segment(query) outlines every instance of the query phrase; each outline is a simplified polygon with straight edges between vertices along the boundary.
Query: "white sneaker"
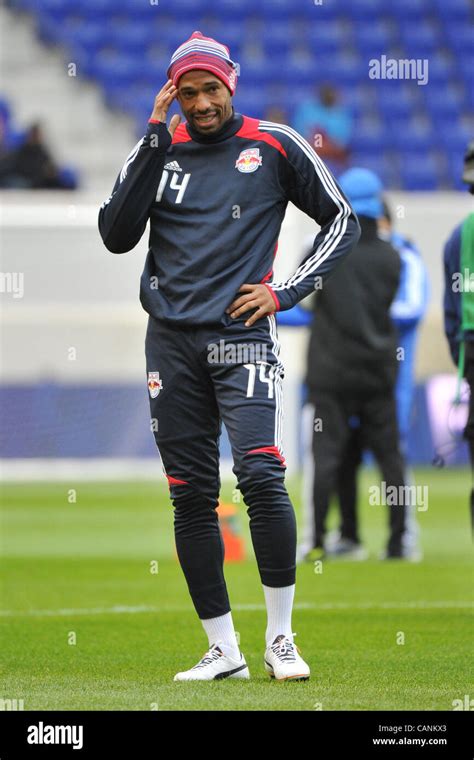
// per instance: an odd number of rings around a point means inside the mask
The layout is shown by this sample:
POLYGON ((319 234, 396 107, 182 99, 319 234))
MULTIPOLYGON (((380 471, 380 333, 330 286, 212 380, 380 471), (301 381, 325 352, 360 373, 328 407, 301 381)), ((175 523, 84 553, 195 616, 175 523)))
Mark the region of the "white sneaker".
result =
POLYGON ((280 634, 266 649, 264 659, 265 668, 271 677, 279 681, 294 680, 308 680, 310 676, 310 669, 299 654, 299 649, 286 635, 280 634))
POLYGON ((250 675, 244 656, 240 652, 240 659, 235 659, 225 654, 219 646, 222 642, 218 641, 211 647, 194 667, 186 671, 179 672, 174 676, 174 681, 213 680, 219 680, 227 678, 240 678, 249 679, 250 675))

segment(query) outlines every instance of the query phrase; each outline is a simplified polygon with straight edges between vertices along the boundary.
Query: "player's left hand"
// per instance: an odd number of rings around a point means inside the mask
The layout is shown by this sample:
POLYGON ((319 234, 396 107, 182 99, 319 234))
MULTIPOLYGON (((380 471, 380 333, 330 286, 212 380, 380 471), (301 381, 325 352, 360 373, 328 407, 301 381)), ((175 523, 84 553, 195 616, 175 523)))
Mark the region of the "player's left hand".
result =
POLYGON ((245 327, 249 327, 254 324, 257 320, 276 311, 275 302, 268 288, 263 284, 246 284, 241 285, 239 292, 245 293, 234 300, 226 310, 226 314, 230 314, 231 318, 235 318, 249 310, 258 309, 245 323, 245 327))

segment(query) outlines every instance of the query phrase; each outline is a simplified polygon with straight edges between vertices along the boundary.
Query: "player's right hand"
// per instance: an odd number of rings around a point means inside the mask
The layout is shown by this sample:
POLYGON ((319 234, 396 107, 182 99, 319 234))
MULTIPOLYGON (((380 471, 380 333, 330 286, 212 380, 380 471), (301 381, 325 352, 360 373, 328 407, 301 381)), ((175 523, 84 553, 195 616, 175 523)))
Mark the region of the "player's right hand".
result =
MULTIPOLYGON (((173 84, 170 78, 156 96, 153 110, 150 118, 156 120, 166 123, 167 115, 168 110, 173 100, 176 98, 178 91, 177 87, 173 84)), ((175 114, 172 118, 168 127, 171 137, 172 137, 181 120, 180 115, 175 114)))

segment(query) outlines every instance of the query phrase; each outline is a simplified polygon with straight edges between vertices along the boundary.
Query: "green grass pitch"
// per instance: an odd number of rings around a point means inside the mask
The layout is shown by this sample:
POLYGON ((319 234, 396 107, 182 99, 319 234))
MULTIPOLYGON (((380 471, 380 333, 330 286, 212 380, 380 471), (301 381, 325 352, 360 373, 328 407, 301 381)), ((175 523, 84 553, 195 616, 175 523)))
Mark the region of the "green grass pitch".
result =
MULTIPOLYGON (((173 683, 174 672, 193 666, 207 648, 207 640, 194 611, 173 549, 172 510, 164 482, 150 483, 5 484, 2 488, 2 545, 3 549, 1 683, 0 698, 22 700, 25 710, 428 710, 452 710, 453 701, 474 693, 469 665, 472 648, 472 548, 468 511, 469 472, 421 470, 416 472, 417 483, 429 486, 429 509, 418 514, 425 558, 421 564, 377 560, 386 536, 386 507, 361 504, 362 533, 372 557, 367 562, 325 562, 319 574, 311 564, 299 565, 293 627, 302 653, 312 667, 311 681, 298 683, 271 682, 263 668, 265 617, 263 595, 250 542, 245 505, 239 505, 240 521, 249 559, 243 563, 225 565, 235 624, 251 673, 250 682, 173 683), (76 487, 76 503, 67 501, 69 488, 76 487)), ((298 478, 287 481, 299 518, 300 514, 298 478)), ((362 477, 360 493, 366 495, 375 475, 369 471, 362 477)), ((231 501, 232 482, 223 487, 222 499, 231 501)))

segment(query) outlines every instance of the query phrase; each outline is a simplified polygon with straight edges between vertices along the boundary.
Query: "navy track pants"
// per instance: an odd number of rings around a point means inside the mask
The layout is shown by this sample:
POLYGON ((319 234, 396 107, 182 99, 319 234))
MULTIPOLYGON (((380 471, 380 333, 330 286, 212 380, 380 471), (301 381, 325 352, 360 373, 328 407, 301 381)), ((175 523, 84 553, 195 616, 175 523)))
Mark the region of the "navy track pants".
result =
POLYGON ((219 437, 223 421, 231 443, 235 476, 249 515, 252 541, 262 584, 272 587, 282 587, 294 584, 296 569, 296 523, 294 511, 284 484, 285 465, 281 447, 283 367, 279 358, 279 348, 274 315, 261 319, 250 328, 245 328, 242 320, 223 326, 182 327, 150 317, 146 337, 146 355, 152 426, 170 488, 170 495, 174 508, 174 525, 177 554, 198 616, 203 619, 219 616, 231 611, 223 570, 224 548, 216 511, 220 487, 219 464, 219 437))

